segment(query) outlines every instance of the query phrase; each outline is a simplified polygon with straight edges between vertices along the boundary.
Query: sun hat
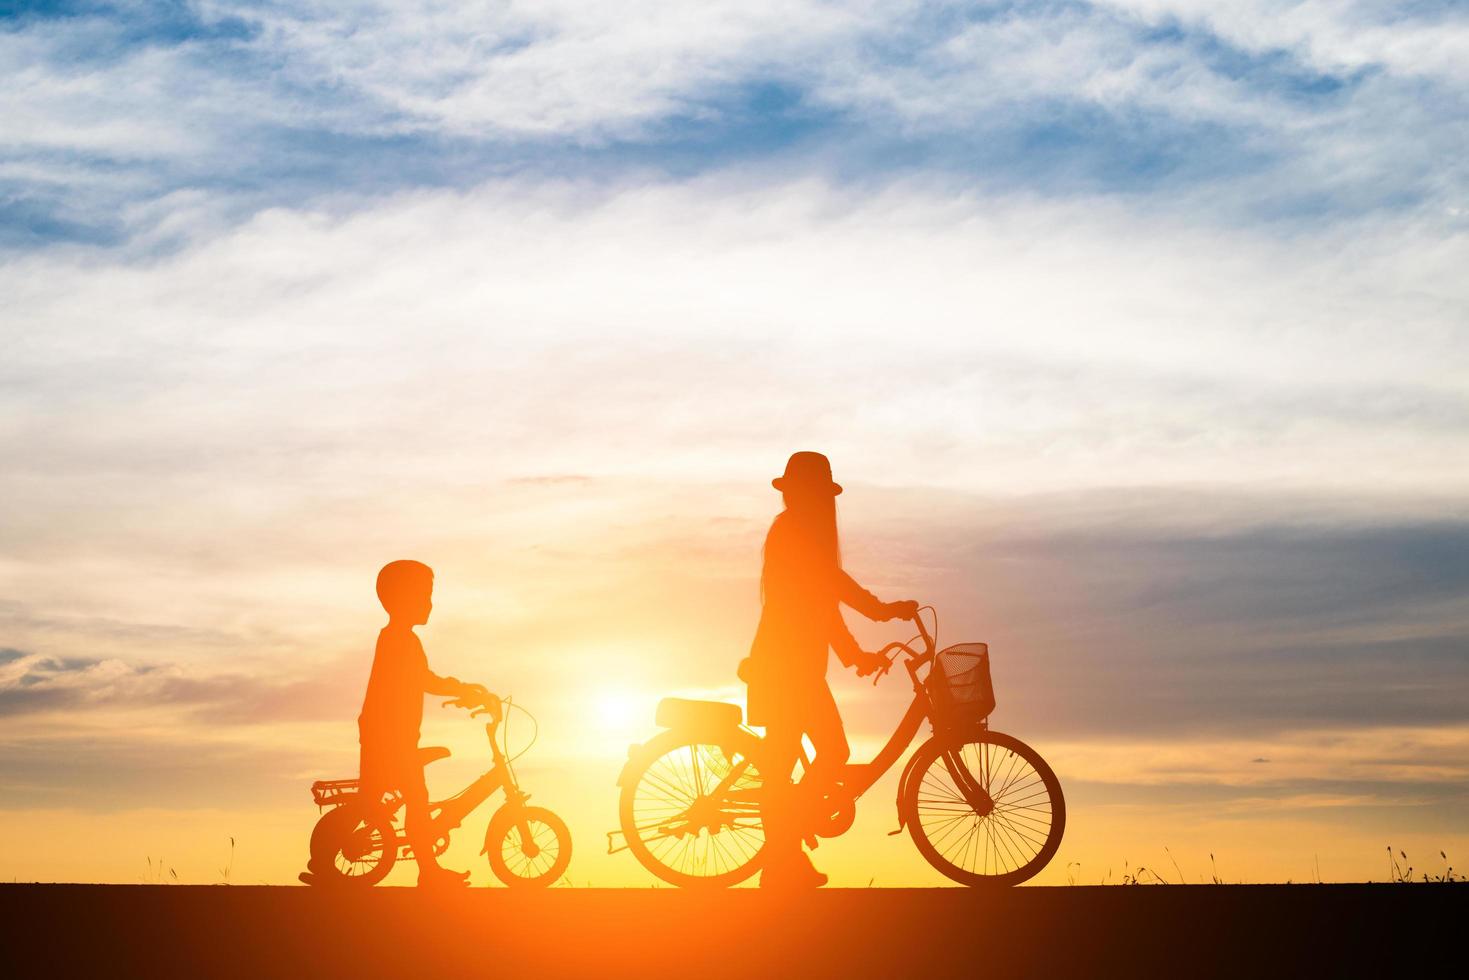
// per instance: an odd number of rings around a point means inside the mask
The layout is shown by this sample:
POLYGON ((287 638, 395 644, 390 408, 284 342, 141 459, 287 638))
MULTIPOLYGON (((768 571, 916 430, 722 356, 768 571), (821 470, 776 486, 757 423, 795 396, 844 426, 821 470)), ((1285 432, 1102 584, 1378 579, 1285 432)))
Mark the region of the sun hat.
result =
POLYGON ((833 481, 830 460, 823 454, 810 451, 799 451, 790 456, 783 475, 771 481, 773 487, 784 492, 803 489, 825 492, 834 496, 842 493, 842 487, 833 481))

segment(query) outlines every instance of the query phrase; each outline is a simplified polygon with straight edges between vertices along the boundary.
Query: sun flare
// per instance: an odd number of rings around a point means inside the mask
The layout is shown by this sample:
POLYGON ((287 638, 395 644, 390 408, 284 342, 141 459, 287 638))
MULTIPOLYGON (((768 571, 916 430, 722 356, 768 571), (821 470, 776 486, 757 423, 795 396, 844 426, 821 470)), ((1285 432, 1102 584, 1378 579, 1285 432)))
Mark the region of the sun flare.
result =
POLYGON ((609 688, 595 692, 591 698, 592 714, 598 734, 605 736, 635 736, 651 725, 656 698, 651 695, 625 688, 609 688))

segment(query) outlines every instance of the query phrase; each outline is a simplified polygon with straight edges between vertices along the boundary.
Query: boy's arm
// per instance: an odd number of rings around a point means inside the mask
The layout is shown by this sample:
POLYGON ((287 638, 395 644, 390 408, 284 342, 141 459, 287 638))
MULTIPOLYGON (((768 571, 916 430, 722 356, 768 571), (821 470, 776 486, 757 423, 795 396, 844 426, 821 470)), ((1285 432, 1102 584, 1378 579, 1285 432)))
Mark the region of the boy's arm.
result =
POLYGON ((468 685, 453 677, 436 675, 430 668, 420 640, 414 635, 412 639, 411 656, 419 673, 420 683, 425 693, 429 695, 460 698, 475 689, 478 685, 468 685))
POLYGON ((452 677, 435 675, 431 670, 425 669, 424 689, 427 694, 439 696, 456 697, 462 694, 470 686, 452 677))

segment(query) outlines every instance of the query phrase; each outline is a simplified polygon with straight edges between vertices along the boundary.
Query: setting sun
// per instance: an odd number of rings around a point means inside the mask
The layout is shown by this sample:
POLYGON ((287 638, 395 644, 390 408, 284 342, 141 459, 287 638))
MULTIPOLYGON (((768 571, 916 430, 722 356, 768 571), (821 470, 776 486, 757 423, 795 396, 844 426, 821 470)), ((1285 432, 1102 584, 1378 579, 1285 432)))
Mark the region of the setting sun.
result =
MULTIPOLYGON (((73 885, 249 885, 284 919, 337 889, 393 908, 457 889, 539 891, 547 919, 576 937, 571 907, 590 889, 637 891, 582 910, 600 922, 694 923, 698 889, 839 890, 812 923, 915 923, 914 948, 954 934, 927 924, 1075 901, 1063 917, 1021 913, 1005 941, 1085 951, 1042 922, 1102 923, 1121 883, 1228 885, 1462 881, 1469 843, 1469 4, 1383 0, 996 0, 548 3, 25 0, 0 6, 0 868, 20 906, 73 885)), ((783 956, 800 920, 737 894, 705 906, 735 953, 783 956)), ((661 952, 682 936, 625 940, 661 952)), ((838 973, 795 955, 805 976, 838 973)), ((872 975, 925 976, 903 963, 872 975)))
POLYGON ((595 733, 588 731, 588 735, 611 741, 620 749, 625 749, 626 744, 645 734, 651 728, 657 696, 638 692, 625 688, 608 688, 596 692, 592 697, 595 733))

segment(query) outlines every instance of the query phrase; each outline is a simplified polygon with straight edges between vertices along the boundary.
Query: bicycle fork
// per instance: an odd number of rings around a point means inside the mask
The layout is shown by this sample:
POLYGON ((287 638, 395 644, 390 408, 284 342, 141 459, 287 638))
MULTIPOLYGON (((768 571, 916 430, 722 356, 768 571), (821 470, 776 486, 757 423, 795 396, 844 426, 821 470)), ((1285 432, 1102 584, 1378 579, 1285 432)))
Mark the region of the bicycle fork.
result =
MULTIPOLYGON (((539 856, 541 850, 531 833, 526 813, 526 802, 529 798, 529 794, 522 793, 514 785, 508 785, 506 789, 507 799, 501 810, 513 808, 515 829, 519 831, 522 852, 529 860, 539 856)), ((485 842, 480 854, 488 854, 492 845, 500 842, 491 840, 494 824, 493 817, 491 823, 487 828, 485 842)))
POLYGON ((951 749, 943 754, 944 763, 962 796, 980 818, 987 816, 995 809, 994 800, 964 762, 959 752, 951 749))
MULTIPOLYGON (((964 762, 959 749, 943 751, 942 757, 945 766, 965 802, 981 817, 988 816, 995 808, 994 800, 964 762)), ((887 835, 894 836, 903 832, 906 827, 906 820, 903 814, 902 802, 915 765, 922 752, 910 757, 901 775, 898 786, 898 827, 887 835)))

